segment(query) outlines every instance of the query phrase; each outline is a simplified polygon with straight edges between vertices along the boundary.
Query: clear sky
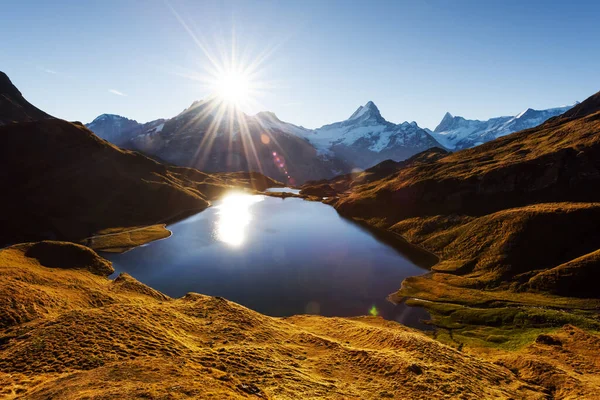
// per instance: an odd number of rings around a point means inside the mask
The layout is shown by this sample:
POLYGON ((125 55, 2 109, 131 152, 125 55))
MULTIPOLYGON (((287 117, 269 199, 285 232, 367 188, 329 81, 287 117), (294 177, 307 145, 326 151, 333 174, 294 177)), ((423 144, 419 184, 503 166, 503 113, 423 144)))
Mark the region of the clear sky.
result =
POLYGON ((210 65, 208 56, 220 58, 220 52, 229 53, 234 36, 240 59, 263 60, 256 72, 263 88, 246 112, 274 111, 283 120, 311 128, 348 118, 357 107, 372 99, 386 119, 396 123, 415 120, 423 127, 435 128, 446 111, 469 118, 483 119, 501 115, 514 115, 526 108, 549 108, 582 100, 600 89, 600 23, 600 1, 445 1, 364 1, 304 0, 292 1, 104 0, 98 1, 4 0, 2 4, 0 31, 0 65, 29 101, 58 118, 88 122, 101 113, 115 113, 144 122, 162 117, 171 117, 208 94, 209 88, 194 78, 206 75, 210 65))

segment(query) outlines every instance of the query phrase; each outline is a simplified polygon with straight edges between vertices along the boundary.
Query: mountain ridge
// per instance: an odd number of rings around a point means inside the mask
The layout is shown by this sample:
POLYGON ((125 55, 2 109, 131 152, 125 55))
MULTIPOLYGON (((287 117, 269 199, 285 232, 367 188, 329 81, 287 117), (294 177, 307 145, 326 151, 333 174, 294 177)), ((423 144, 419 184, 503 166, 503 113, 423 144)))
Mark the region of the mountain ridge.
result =
MULTIPOLYGON (((332 178, 338 173, 348 173, 353 169, 366 169, 388 159, 401 161, 429 148, 442 147, 451 150, 473 147, 516 131, 536 126, 568 110, 571 106, 560 107, 543 110, 527 109, 515 116, 495 117, 485 121, 467 119, 447 112, 434 130, 419 127, 415 121, 396 124, 385 120, 375 103, 370 100, 356 109, 347 119, 311 129, 283 121, 270 111, 262 111, 252 115, 247 115, 236 109, 224 106, 220 100, 214 97, 195 101, 175 117, 166 120, 161 119, 142 124, 124 118, 104 127, 94 122, 85 125, 102 137, 120 146, 149 154, 179 165, 191 166, 210 171, 226 171, 254 168, 258 171, 264 170, 274 178, 292 185, 301 184, 306 181, 332 178), (310 157, 317 168, 307 174, 297 170, 292 175, 271 167, 273 161, 265 154, 259 158, 259 162, 249 161, 244 153, 255 152, 251 149, 239 149, 236 156, 241 162, 225 161, 219 149, 197 149, 213 161, 200 163, 191 156, 177 157, 174 147, 184 152, 190 150, 179 141, 186 140, 188 147, 209 144, 205 139, 192 140, 194 136, 203 137, 210 125, 221 135, 228 130, 234 139, 243 129, 256 138, 245 142, 257 149, 263 146, 259 140, 260 132, 248 131, 247 127, 262 131, 275 139, 271 144, 279 143, 277 137, 282 136, 285 143, 294 141, 285 135, 293 135, 304 140, 316 150, 316 154, 310 157), (193 114, 192 122, 180 125, 168 121, 181 119, 193 114), (162 134, 166 122, 169 130, 185 130, 184 134, 162 134), (233 125, 227 126, 222 120, 233 120, 233 125), (213 122, 201 125, 200 120, 213 122)), ((274 152, 295 156, 287 150, 272 148, 274 152)), ((305 156, 300 157, 304 166, 309 163, 305 156)), ((303 147, 297 144, 293 147, 303 147)))
POLYGON ((448 111, 434 130, 430 132, 437 141, 449 150, 459 150, 476 146, 498 138, 521 130, 535 127, 543 123, 549 119, 555 117, 564 113, 577 104, 540 110, 529 108, 514 116, 506 116, 494 117, 487 120, 470 120, 460 116, 454 116, 448 111))
POLYGON ((49 119, 53 117, 29 103, 4 72, 0 71, 0 126, 15 122, 30 121, 41 119, 49 119))
POLYGON ((414 121, 397 124, 386 121, 373 101, 368 101, 364 106, 360 106, 348 119, 328 124, 316 129, 305 132, 305 136, 317 149, 321 154, 331 154, 348 162, 352 162, 355 167, 366 169, 387 159, 401 161, 415 154, 428 148, 439 146, 438 142, 425 130, 420 128, 414 121))

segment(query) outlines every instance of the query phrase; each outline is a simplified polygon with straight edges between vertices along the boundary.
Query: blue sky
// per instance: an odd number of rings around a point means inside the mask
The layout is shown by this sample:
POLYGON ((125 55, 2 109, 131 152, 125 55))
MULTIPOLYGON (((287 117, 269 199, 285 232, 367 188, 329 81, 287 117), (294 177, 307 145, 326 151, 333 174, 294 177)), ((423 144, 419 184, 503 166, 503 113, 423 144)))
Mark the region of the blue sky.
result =
POLYGON ((258 80, 266 85, 247 112, 271 110, 284 120, 312 128, 347 118, 360 105, 373 100, 385 118, 393 122, 417 121, 420 126, 434 128, 446 111, 469 118, 483 119, 501 115, 514 115, 528 107, 547 108, 582 100, 600 89, 599 67, 600 2, 530 1, 309 1, 269 1, 115 0, 89 1, 7 0, 2 6, 0 65, 29 101, 57 117, 88 122, 101 113, 116 113, 143 122, 162 117, 171 117, 208 93, 208 87, 188 77, 206 74, 210 62, 189 31, 215 56, 230 50, 233 35, 240 55, 251 61, 268 54, 258 71, 258 80), (190 30, 185 29, 172 10, 178 13, 190 30))

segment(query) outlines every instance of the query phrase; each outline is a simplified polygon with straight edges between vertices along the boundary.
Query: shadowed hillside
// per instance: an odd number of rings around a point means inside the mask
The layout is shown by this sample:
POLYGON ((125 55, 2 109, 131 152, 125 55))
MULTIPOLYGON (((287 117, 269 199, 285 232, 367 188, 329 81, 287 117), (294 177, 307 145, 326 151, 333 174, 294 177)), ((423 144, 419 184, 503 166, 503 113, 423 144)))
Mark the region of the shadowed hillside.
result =
POLYGON ((164 223, 204 209, 209 205, 209 200, 232 186, 251 186, 255 183, 259 190, 276 183, 257 174, 232 174, 213 176, 192 169, 166 166, 137 153, 122 150, 97 137, 84 127, 61 120, 46 120, 0 127, 3 145, 0 149, 0 179, 9 190, 3 198, 2 216, 3 224, 0 236, 3 240, 15 242, 29 239, 54 238, 73 240, 85 238, 103 229, 164 223))
POLYGON ((417 154, 403 161, 386 160, 372 167, 359 172, 355 172, 338 176, 330 180, 311 181, 302 186, 302 193, 308 195, 325 196, 333 196, 338 193, 342 193, 348 191, 354 186, 361 185, 380 180, 404 168, 424 163, 429 164, 450 153, 438 147, 434 147, 417 154))
POLYGON ((235 185, 258 190, 281 184, 258 173, 243 172, 211 175, 189 168, 167 166, 135 152, 123 150, 99 138, 82 125, 51 118, 25 101, 3 73, 0 77, 0 114, 3 118, 10 115, 11 123, 0 127, 0 180, 4 189, 0 217, 3 223, 0 229, 0 244, 39 239, 57 239, 77 241, 99 233, 110 233, 110 243, 103 241, 103 248, 123 249, 169 235, 161 225, 142 231, 140 227, 166 223, 204 209, 209 205, 209 201, 235 185), (128 233, 133 228, 137 233, 135 237, 128 233))

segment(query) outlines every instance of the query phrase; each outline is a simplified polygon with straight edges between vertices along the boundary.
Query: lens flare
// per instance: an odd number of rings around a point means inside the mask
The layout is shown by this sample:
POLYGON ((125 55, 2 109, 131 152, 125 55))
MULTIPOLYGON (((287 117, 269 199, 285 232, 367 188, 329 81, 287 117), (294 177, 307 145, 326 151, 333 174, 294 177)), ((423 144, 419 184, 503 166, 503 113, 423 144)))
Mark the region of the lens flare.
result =
POLYGON ((379 315, 379 311, 377 309, 375 305, 374 304, 368 312, 371 316, 377 316, 379 315))

